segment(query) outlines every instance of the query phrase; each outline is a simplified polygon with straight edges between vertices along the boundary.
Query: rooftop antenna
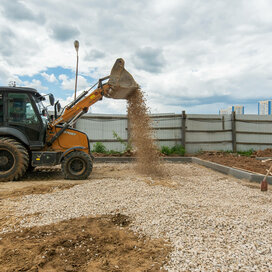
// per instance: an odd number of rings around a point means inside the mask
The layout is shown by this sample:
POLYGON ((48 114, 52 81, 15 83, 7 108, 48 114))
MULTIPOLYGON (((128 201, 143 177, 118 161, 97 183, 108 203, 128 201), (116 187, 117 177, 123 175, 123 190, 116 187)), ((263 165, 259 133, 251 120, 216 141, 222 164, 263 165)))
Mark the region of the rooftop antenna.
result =
POLYGON ((78 62, 79 58, 78 55, 79 45, 79 41, 77 40, 74 41, 74 45, 77 55, 76 70, 75 86, 74 100, 76 100, 77 85, 78 73, 78 62))

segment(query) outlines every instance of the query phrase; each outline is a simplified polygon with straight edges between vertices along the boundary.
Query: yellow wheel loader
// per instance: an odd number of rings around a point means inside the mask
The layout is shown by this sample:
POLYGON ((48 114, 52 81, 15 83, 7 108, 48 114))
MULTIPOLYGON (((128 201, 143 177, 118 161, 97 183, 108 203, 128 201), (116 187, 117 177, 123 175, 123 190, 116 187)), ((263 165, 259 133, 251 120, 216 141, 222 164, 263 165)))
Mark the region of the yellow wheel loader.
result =
POLYGON ((72 102, 65 107, 59 117, 60 106, 58 102, 55 103, 53 95, 49 94, 50 104, 55 108, 54 118, 50 117, 42 102, 45 100, 45 96, 41 95, 35 89, 19 87, 0 87, 0 181, 7 181, 18 180, 25 174, 27 170, 39 166, 52 166, 61 164, 63 174, 66 179, 86 179, 92 171, 93 158, 90 149, 89 140, 86 134, 73 128, 76 121, 84 114, 88 112, 89 107, 103 98, 103 96, 115 99, 125 99, 139 87, 131 75, 124 69, 124 59, 117 59, 111 71, 110 75, 101 79, 91 88, 80 95, 72 102), (95 87, 97 88, 90 92, 95 87))

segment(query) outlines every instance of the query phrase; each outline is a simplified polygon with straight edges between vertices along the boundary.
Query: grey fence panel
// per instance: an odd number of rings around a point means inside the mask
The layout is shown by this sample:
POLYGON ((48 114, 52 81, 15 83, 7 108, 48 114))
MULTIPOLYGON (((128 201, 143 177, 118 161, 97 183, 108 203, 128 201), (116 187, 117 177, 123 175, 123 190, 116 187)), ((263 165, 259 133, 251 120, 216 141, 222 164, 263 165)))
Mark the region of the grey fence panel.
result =
MULTIPOLYGON (((260 122, 260 120, 255 120, 257 121, 250 122, 240 121, 236 121, 236 127, 237 131, 252 132, 268 132, 272 133, 272 121, 271 123, 267 122, 260 122)), ((239 118, 238 120, 240 120, 239 118)))
MULTIPOLYGON (((234 149, 243 151, 251 149, 258 150, 272 147, 272 116, 246 115, 215 115, 193 114, 188 114, 185 121, 186 129, 182 130, 182 114, 160 114, 158 115, 151 115, 151 122, 153 129, 153 135, 156 141, 157 147, 166 146, 173 146, 182 143, 182 137, 185 130, 185 148, 188 153, 194 153, 203 150, 222 150, 229 151, 234 149)), ((123 151, 125 146, 116 140, 113 135, 114 130, 123 140, 127 141, 129 133, 127 115, 109 115, 89 114, 81 119, 77 124, 77 128, 85 132, 89 137, 91 145, 98 141, 103 143, 109 150, 123 151)))
POLYGON ((212 143, 208 144, 202 143, 186 144, 186 153, 191 154, 197 153, 201 151, 231 151, 232 149, 232 145, 231 143, 227 143, 221 142, 223 143, 212 143))
POLYGON ((189 114, 187 115, 186 124, 187 130, 222 130, 223 128, 223 124, 222 117, 218 115, 203 115, 193 114, 189 114))
POLYGON ((169 129, 157 130, 153 130, 153 133, 156 139, 173 139, 173 140, 177 139, 181 139, 181 130, 180 128, 178 129, 169 129))
POLYGON ((151 119, 152 123, 152 127, 156 128, 157 127, 180 127, 181 125, 181 116, 179 115, 175 116, 171 115, 169 115, 173 117, 168 117, 166 114, 165 117, 157 118, 152 116, 151 119))
POLYGON ((232 140, 232 136, 231 131, 226 131, 228 132, 223 131, 221 132, 196 132, 187 132, 186 135, 186 142, 208 142, 212 143, 214 142, 218 142, 222 141, 223 142, 227 141, 231 142, 232 140))
POLYGON ((116 139, 113 135, 114 132, 116 132, 118 136, 127 141, 127 120, 125 116, 121 116, 117 115, 116 116, 106 115, 88 115, 80 119, 77 123, 76 128, 85 132, 88 136, 90 140, 91 148, 95 142, 99 142, 103 143, 108 150, 123 151, 125 147, 119 142, 116 139))
POLYGON ((241 134, 237 132, 236 138, 237 140, 237 144, 240 143, 245 143, 252 144, 256 143, 256 145, 261 144, 271 144, 272 146, 272 135, 248 134, 241 134))
MULTIPOLYGON (((100 142, 105 146, 108 151, 112 150, 120 152, 123 152, 125 150, 125 146, 118 142, 108 142, 98 141, 100 142)), ((90 144, 92 150, 93 148, 93 147, 95 143, 96 142, 91 142, 90 144)))
POLYGON ((230 116, 208 115, 192 114, 188 114, 186 122, 186 151, 189 153, 195 153, 200 151, 217 150, 223 150, 227 151, 232 150, 232 145, 231 120, 230 116))
POLYGON ((114 130, 120 137, 127 139, 127 120, 116 120, 112 119, 108 120, 100 119, 81 119, 77 124, 77 128, 86 132, 91 140, 113 139, 114 139, 113 134, 114 130))
POLYGON ((160 117, 152 116, 151 117, 151 122, 153 129, 154 127, 153 134, 155 139, 157 139, 157 143, 158 147, 167 146, 171 147, 178 144, 181 144, 181 115, 166 114, 164 115, 160 115, 160 117))
POLYGON ((157 146, 160 148, 163 146, 165 146, 172 147, 176 145, 180 145, 181 144, 180 141, 156 141, 157 146))
POLYGON ((243 151, 251 149, 256 150, 261 150, 272 147, 272 120, 271 116, 251 115, 240 115, 242 116, 237 116, 236 125, 237 150, 243 151))
POLYGON ((221 117, 222 119, 222 128, 223 128, 227 130, 233 129, 232 128, 231 115, 225 115, 221 117))

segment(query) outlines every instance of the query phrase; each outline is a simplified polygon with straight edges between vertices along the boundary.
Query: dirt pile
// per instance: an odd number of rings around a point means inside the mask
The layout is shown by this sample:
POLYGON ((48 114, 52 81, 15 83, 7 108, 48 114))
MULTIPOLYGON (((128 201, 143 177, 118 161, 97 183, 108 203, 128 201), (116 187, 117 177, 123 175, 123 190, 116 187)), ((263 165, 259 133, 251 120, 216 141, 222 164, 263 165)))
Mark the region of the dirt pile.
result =
POLYGON ((264 174, 266 174, 266 169, 269 169, 271 162, 262 162, 262 161, 255 158, 244 156, 238 154, 234 154, 223 152, 202 152, 201 154, 195 155, 198 157, 204 160, 212 161, 213 162, 227 166, 250 171, 257 173, 264 174))
POLYGON ((254 152, 253 155, 257 156, 258 157, 272 157, 272 149, 270 148, 268 148, 264 150, 259 150, 254 152))
POLYGON ((127 107, 128 117, 130 123, 131 141, 133 145, 136 149, 137 169, 140 173, 155 176, 165 176, 166 172, 160 160, 160 153, 154 141, 152 136, 151 121, 148 114, 148 110, 145 99, 143 93, 140 89, 139 88, 128 97, 128 103, 127 107))
POLYGON ((117 272, 124 271, 161 271, 160 268, 165 263, 171 247, 166 246, 162 240, 156 239, 139 238, 131 231, 127 228, 130 222, 128 217, 124 215, 118 214, 111 216, 106 216, 91 218, 83 218, 64 221, 58 224, 30 228, 0 236, 0 263, 1 271, 5 271, 9 272, 16 271, 68 271, 72 272, 89 271, 113 271, 117 272))

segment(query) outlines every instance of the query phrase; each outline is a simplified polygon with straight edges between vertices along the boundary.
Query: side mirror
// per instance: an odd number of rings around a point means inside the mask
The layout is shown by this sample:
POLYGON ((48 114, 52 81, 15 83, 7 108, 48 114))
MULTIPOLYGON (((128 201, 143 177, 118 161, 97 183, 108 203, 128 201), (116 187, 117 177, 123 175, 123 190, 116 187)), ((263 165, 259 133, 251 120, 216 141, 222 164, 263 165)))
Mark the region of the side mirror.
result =
POLYGON ((61 109, 61 105, 58 101, 57 106, 57 110, 59 113, 61 109))
POLYGON ((59 113, 61 109, 61 104, 60 106, 59 100, 55 103, 54 108, 54 116, 56 120, 58 117, 58 113, 59 113))
POLYGON ((49 96, 49 101, 51 106, 54 106, 55 98, 54 100, 54 95, 50 93, 49 96))

